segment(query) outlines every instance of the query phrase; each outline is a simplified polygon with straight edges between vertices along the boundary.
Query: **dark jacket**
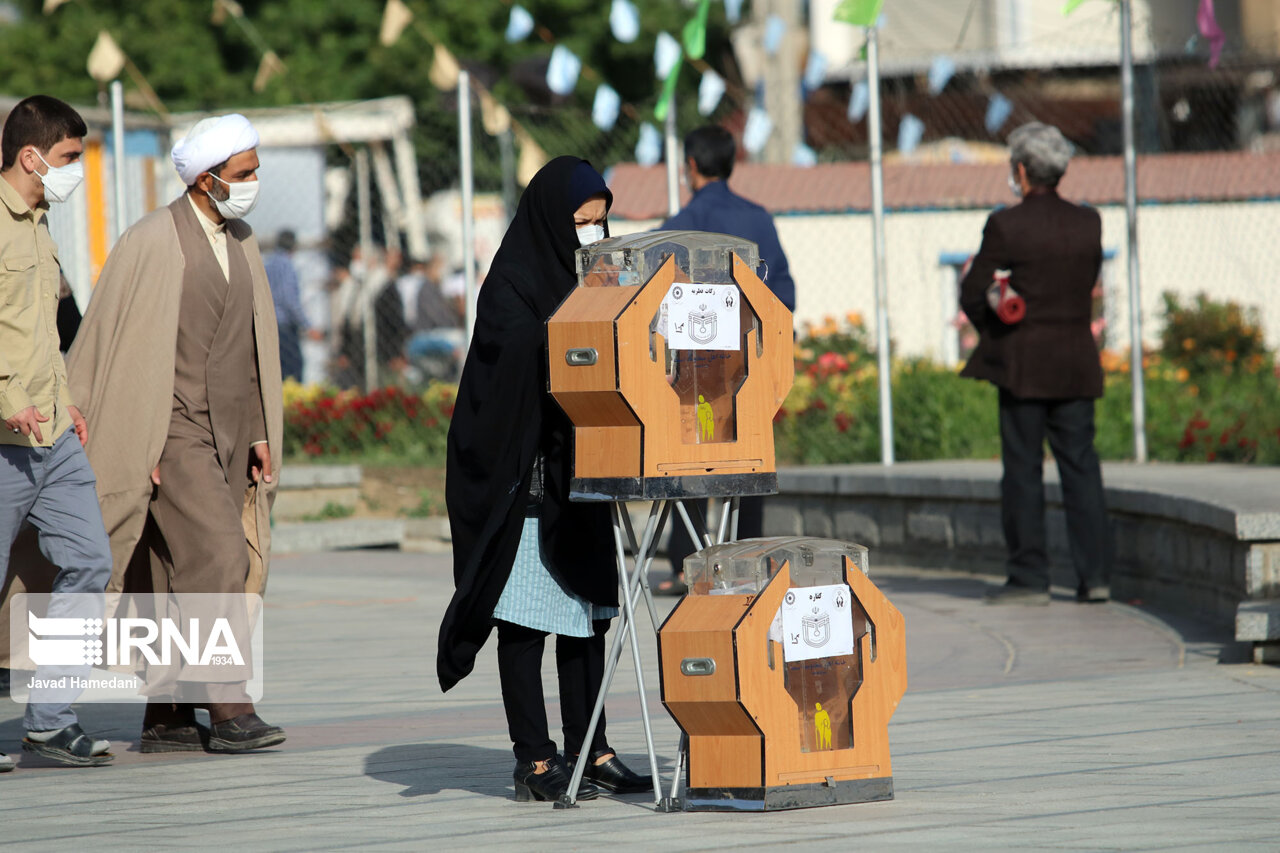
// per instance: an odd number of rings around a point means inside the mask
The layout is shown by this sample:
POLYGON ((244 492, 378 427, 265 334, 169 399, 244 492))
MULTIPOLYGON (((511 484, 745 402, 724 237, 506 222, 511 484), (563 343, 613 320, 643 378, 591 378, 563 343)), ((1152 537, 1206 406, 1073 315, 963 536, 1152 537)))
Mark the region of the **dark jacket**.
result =
POLYGON ((795 311, 795 285, 771 215, 762 207, 732 192, 725 181, 717 180, 708 183, 696 192, 685 207, 661 225, 661 230, 693 230, 726 234, 755 242, 766 268, 764 282, 789 310, 795 311))
POLYGON ((1020 204, 993 212, 987 220, 981 247, 961 285, 961 307, 979 332, 980 342, 960 375, 991 382, 1022 399, 1099 398, 1103 393, 1103 377, 1098 350, 1091 331, 1092 294, 1102 263, 1101 220, 1096 210, 1066 202, 1053 190, 1037 190, 1028 195, 1020 204), (1010 286, 1026 300, 1026 318, 1012 327, 1001 322, 987 303, 986 292, 997 269, 1011 270, 1010 286))

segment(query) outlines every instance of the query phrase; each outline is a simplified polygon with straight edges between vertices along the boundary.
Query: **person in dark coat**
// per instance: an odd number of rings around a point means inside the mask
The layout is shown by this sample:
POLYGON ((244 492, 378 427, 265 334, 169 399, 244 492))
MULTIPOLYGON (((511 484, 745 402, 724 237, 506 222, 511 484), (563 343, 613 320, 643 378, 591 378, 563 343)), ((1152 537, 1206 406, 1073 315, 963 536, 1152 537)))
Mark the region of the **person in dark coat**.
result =
MULTIPOLYGON (((604 672, 604 635, 618 604, 618 581, 608 510, 604 504, 569 502, 573 426, 548 393, 547 320, 575 285, 574 254, 578 248, 607 236, 606 216, 613 197, 595 168, 579 158, 559 157, 546 164, 528 184, 479 294, 473 338, 464 365, 447 441, 446 499, 453 541, 455 590, 439 631, 437 673, 445 692, 472 671, 477 653, 496 626, 499 676, 517 764, 514 775, 517 799, 556 800, 569 789, 570 777, 549 736, 541 676, 541 661, 547 633, 557 633, 556 654, 566 759, 577 760, 604 672)), ((589 748, 591 758, 578 799, 598 797, 597 785, 622 794, 651 790, 653 781, 626 768, 607 744, 603 715, 589 748)))
MULTIPOLYGON (((687 184, 693 194, 686 206, 661 225, 661 230, 692 230, 726 234, 755 242, 759 249, 764 283, 791 312, 796 306, 795 285, 771 214, 763 207, 732 192, 728 185, 736 159, 736 146, 732 134, 722 126, 708 125, 694 129, 685 136, 684 145, 687 184)), ((667 552, 672 566, 672 576, 654 586, 658 594, 681 595, 688 591, 683 578, 683 561, 697 549, 683 524, 674 524, 671 529, 667 552)), ((763 536, 764 497, 748 496, 740 499, 738 539, 763 536)), ((703 515, 707 512, 708 501, 685 502, 695 504, 703 515)))
POLYGON ((1079 602, 1107 601, 1112 549, 1099 460, 1095 448, 1095 400, 1103 395, 1103 374, 1091 327, 1092 295, 1102 263, 1101 222, 1098 212, 1060 198, 1056 188, 1067 167, 1073 149, 1057 128, 1033 122, 1011 133, 1011 187, 1023 201, 992 213, 986 223, 981 247, 961 285, 961 306, 981 337, 961 376, 993 382, 998 388, 1003 470, 1001 488, 1003 525, 1008 551, 1006 584, 988 594, 988 602, 1048 604, 1050 579, 1046 543, 1042 469, 1046 436, 1057 462, 1079 602), (1010 271, 1009 286, 1025 300, 1025 317, 1011 326, 1001 321, 987 299, 996 269, 1010 271))

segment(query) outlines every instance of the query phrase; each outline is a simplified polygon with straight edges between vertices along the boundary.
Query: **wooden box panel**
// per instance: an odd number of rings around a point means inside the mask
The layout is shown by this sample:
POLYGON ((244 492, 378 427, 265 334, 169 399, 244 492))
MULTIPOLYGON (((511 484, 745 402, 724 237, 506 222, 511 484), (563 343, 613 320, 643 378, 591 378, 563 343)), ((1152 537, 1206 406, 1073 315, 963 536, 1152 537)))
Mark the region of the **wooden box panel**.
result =
POLYGON ((586 427, 575 427, 574 461, 575 471, 587 471, 591 477, 636 477, 640 476, 641 429, 638 424, 630 427, 616 426, 586 427))

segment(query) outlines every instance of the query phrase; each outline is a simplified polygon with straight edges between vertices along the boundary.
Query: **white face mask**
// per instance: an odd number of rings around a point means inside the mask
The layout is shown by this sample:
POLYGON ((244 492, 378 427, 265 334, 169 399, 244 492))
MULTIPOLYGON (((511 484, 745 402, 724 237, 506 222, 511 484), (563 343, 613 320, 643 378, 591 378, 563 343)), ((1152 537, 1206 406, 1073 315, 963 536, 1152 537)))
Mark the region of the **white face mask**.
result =
POLYGON ((604 239, 605 235, 603 225, 598 224, 596 225, 589 225, 576 228, 576 232, 580 245, 584 247, 604 239))
POLYGON ((1008 184, 1011 191, 1015 197, 1022 198, 1022 189, 1020 184, 1014 176, 1010 175, 1008 178, 1008 184))
POLYGON ((219 200, 209 195, 219 213, 226 219, 240 219, 247 215, 256 205, 259 187, 259 180, 231 183, 225 181, 210 172, 210 176, 222 183, 228 188, 229 196, 224 200, 219 200))
POLYGON ((81 183, 84 177, 83 163, 77 161, 60 167, 51 167, 39 152, 35 151, 36 155, 47 168, 47 172, 43 175, 38 174, 43 184, 45 199, 50 202, 65 202, 81 183))

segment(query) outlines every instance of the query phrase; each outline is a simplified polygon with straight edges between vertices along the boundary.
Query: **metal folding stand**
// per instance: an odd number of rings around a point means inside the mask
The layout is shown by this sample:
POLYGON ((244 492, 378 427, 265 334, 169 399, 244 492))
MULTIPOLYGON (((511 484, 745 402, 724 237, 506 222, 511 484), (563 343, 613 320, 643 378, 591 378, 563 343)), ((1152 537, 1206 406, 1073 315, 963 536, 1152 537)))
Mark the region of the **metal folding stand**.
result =
POLYGON ((652 501, 641 539, 637 542, 625 501, 612 502, 612 525, 621 594, 621 614, 582 749, 574 768, 569 789, 555 804, 555 808, 577 808, 576 800, 590 755, 587 745, 591 744, 602 713, 605 701, 623 652, 624 641, 631 647, 649 763, 654 784, 655 810, 673 811, 687 745, 682 734, 675 776, 669 797, 662 797, 662 788, 647 701, 636 616, 639 599, 643 596, 656 638, 660 622, 648 579, 649 570, 673 503, 693 542, 708 546, 726 541, 726 535, 736 539, 740 497, 725 499, 721 520, 714 537, 707 528, 697 507, 692 507, 697 525, 681 500, 663 499, 652 501), (627 544, 633 550, 632 568, 628 571, 627 544))

